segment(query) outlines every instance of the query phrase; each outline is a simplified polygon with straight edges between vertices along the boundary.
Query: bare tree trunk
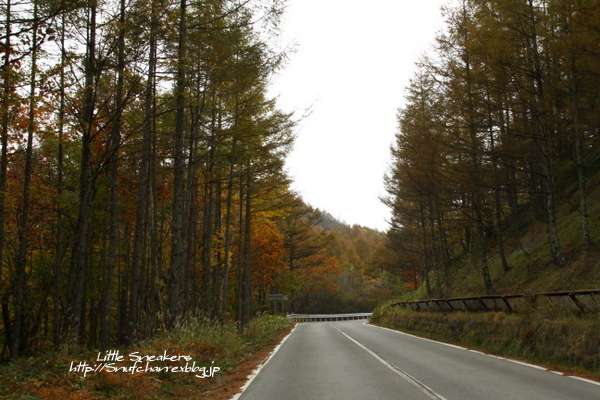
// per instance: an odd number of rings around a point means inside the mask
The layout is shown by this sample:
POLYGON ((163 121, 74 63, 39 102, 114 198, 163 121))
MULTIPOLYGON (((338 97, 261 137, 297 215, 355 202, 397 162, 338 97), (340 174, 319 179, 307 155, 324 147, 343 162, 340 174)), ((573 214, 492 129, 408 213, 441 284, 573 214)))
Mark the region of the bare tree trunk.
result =
POLYGON ((73 249, 72 262, 75 278, 71 285, 72 301, 72 308, 70 313, 71 327, 70 335, 71 340, 81 334, 82 328, 81 321, 84 310, 83 306, 84 300, 84 286, 86 270, 86 259, 88 220, 93 193, 94 179, 92 175, 91 152, 94 124, 94 113, 96 92, 95 85, 97 72, 96 59, 96 18, 97 6, 96 1, 91 1, 89 9, 90 14, 88 25, 87 54, 85 64, 85 91, 83 108, 81 161, 78 215, 75 230, 73 249))
POLYGON ((579 211, 581 218, 582 236, 584 247, 587 251, 591 248, 592 244, 589 228, 589 217, 587 203, 587 183, 585 167, 583 157, 583 145, 584 137, 579 126, 579 82, 577 78, 577 69, 574 54, 571 58, 571 67, 572 71, 571 78, 571 85, 573 113, 573 122, 575 142, 574 146, 575 160, 577 166, 580 201, 579 211))
POLYGON ((424 211, 424 206, 422 202, 420 202, 420 219, 422 243, 423 253, 423 270, 426 287, 428 296, 432 296, 432 291, 429 274, 430 272, 430 263, 427 242, 426 221, 424 211))
POLYGON ((54 287, 53 300, 53 343, 56 348, 62 343, 60 324, 60 301, 62 282, 62 267, 65 250, 64 241, 64 231, 63 227, 64 221, 62 201, 64 186, 64 156, 63 141, 65 118, 65 79, 66 57, 65 39, 66 29, 65 17, 63 15, 61 29, 61 60, 60 83, 60 100, 58 116, 58 138, 57 169, 56 224, 56 243, 54 287))
POLYGON ((214 242, 213 238, 215 231, 215 199, 216 195, 215 190, 215 155, 217 143, 216 138, 217 116, 215 104, 216 104, 216 89, 212 96, 212 101, 213 105, 212 110, 208 155, 208 159, 206 165, 206 176, 204 186, 203 236, 202 278, 202 294, 203 312, 206 316, 210 316, 213 312, 215 307, 213 293, 214 286, 212 258, 214 247, 214 242))
MULTIPOLYGON (((117 76, 116 97, 116 113, 114 125, 109 142, 110 156, 109 160, 110 166, 110 206, 109 241, 108 258, 104 289, 102 297, 100 340, 100 347, 103 352, 109 347, 111 311, 114 274, 116 266, 118 242, 119 242, 118 226, 119 222, 118 217, 119 185, 118 173, 119 171, 119 158, 122 124, 122 116, 124 105, 125 36, 125 0, 120 0, 120 16, 119 20, 120 28, 118 42, 117 76)), ((131 328, 135 331, 135 325, 131 328)))
POLYGON ((434 274, 435 282, 435 294, 438 298, 442 298, 442 285, 440 273, 440 268, 438 260, 438 256, 437 252, 435 235, 435 220, 433 212, 433 207, 430 202, 429 209, 429 233, 431 245, 431 260, 434 274))
POLYGON ((233 159, 236 149, 237 139, 233 138, 231 154, 232 153, 229 169, 229 174, 227 186, 225 223, 224 240, 224 256, 223 277, 221 285, 221 292, 220 301, 221 305, 219 318, 221 322, 225 322, 227 312, 228 304, 229 276, 230 265, 231 237, 232 216, 233 194, 234 172, 235 171, 233 159))
MULTIPOLYGON (((508 264, 505 253, 504 243, 501 225, 501 210, 500 185, 498 175, 498 164, 495 146, 495 136, 492 128, 490 125, 489 132, 490 151, 492 166, 494 198, 494 226, 499 250, 498 250, 503 268, 504 272, 508 272, 512 269, 508 264)), ((488 99, 488 104, 490 104, 489 97, 488 99)), ((491 115, 491 110, 489 110, 489 111, 491 115)))
POLYGON ((185 69, 187 54, 187 0, 180 0, 180 11, 177 68, 176 87, 176 114, 173 155, 174 169, 172 212, 172 231, 171 264, 169 275, 169 310, 170 326, 174 324, 180 313, 180 295, 182 275, 185 260, 184 253, 185 249, 184 238, 184 214, 185 210, 184 197, 184 156, 183 151, 185 127, 185 112, 186 100, 185 96, 186 82, 186 74, 185 69))
MULTIPOLYGON (((6 50, 2 70, 3 77, 2 110, 2 122, 1 143, 2 147, 0 159, 0 279, 3 279, 4 250, 6 241, 5 236, 5 199, 7 178, 8 162, 8 134, 12 76, 10 64, 11 52, 11 0, 7 0, 6 5, 6 39, 5 46, 6 50)), ((8 305, 9 291, 2 291, 0 293, 5 335, 5 343, 12 343, 12 329, 10 321, 8 305)))
POLYGON ((437 224, 438 238, 440 245, 440 257, 441 269, 442 285, 446 285, 448 282, 448 273, 449 255, 447 246, 446 233, 442 222, 443 220, 443 214, 440 208, 439 204, 436 204, 436 220, 437 224))
POLYGON ((587 182, 584 163, 582 153, 582 134, 578 131, 576 131, 575 146, 575 154, 578 173, 578 177, 580 200, 579 210, 581 217, 582 237, 585 249, 588 250, 592 247, 592 242, 589 229, 589 216, 587 204, 587 182))
POLYGON ((539 132, 536 140, 540 149, 544 182, 544 205, 549 251, 552 259, 557 263, 563 266, 566 261, 560 243, 556 216, 556 211, 554 181, 552 161, 552 152, 550 146, 550 140, 551 130, 548 124, 548 112, 546 102, 545 86, 543 76, 543 69, 539 50, 537 20, 535 13, 536 6, 533 0, 528 0, 530 24, 531 24, 531 31, 529 36, 533 77, 532 82, 533 102, 532 117, 533 132, 539 132))
POLYGON ((154 170, 153 164, 152 145, 155 115, 155 92, 156 70, 157 36, 159 7, 157 0, 152 0, 149 47, 148 69, 144 94, 144 117, 140 166, 138 177, 138 184, 131 271, 132 279, 131 286, 130 307, 136 311, 130 311, 129 318, 135 329, 140 322, 138 316, 141 308, 139 292, 143 266, 150 264, 149 281, 149 292, 145 309, 149 318, 145 322, 150 333, 154 328, 154 317, 157 312, 156 298, 158 282, 158 275, 155 271, 154 257, 148 257, 147 250, 148 231, 152 229, 150 251, 152 255, 158 250, 154 249, 155 226, 149 227, 151 202, 150 197, 155 192, 151 190, 151 175, 154 170))
MULTIPOLYGON (((186 217, 184 220, 184 230, 186 233, 186 250, 183 274, 184 278, 182 290, 183 296, 182 300, 186 311, 191 311, 192 308, 197 309, 197 302, 192 300, 196 295, 196 272, 195 268, 196 264, 197 229, 198 209, 198 176, 197 148, 197 132, 198 128, 195 122, 190 130, 189 144, 188 145, 189 151, 186 201, 186 217)), ((197 106, 195 112, 195 117, 199 118, 199 111, 197 106)), ((200 299, 201 306, 205 307, 203 299, 200 299)), ((205 199, 205 205, 208 200, 205 199)))
POLYGON ((541 140, 542 156, 542 166, 544 174, 545 203, 546 223, 548 242, 551 258, 560 265, 564 265, 565 260, 559 238, 556 214, 555 194, 554 185, 554 179, 552 169, 550 151, 547 138, 541 140))
POLYGON ((220 292, 222 277, 224 259, 222 249, 223 251, 222 232, 222 192, 223 192, 221 179, 222 179, 221 171, 219 169, 216 174, 216 179, 214 185, 214 227, 213 229, 217 236, 218 242, 212 246, 216 247, 214 259, 214 264, 212 269, 211 286, 212 284, 211 311, 210 318, 218 320, 220 313, 221 305, 220 301, 221 299, 220 292))
POLYGON ((241 271, 240 276, 240 308, 241 313, 239 317, 239 329, 240 333, 244 332, 248 325, 250 318, 250 312, 251 290, 250 284, 251 268, 250 252, 251 246, 251 194, 251 180, 250 163, 246 162, 246 175, 244 184, 245 188, 245 209, 243 215, 242 224, 244 233, 243 240, 240 244, 242 251, 240 262, 240 267, 241 271))
POLYGON ((484 223, 479 217, 477 220, 478 241, 479 243, 480 257, 481 271, 484 284, 487 294, 493 294, 494 290, 490 274, 485 245, 484 223))
POLYGON ((37 52, 38 54, 37 41, 38 25, 37 18, 38 9, 37 2, 34 2, 34 7, 32 41, 33 45, 32 52, 31 70, 30 79, 30 93, 26 152, 25 153, 25 164, 23 184, 22 206, 19 218, 19 242, 15 270, 15 279, 14 284, 15 298, 13 332, 12 342, 10 345, 11 357, 18 357, 26 340, 23 330, 24 320, 24 311, 26 272, 28 242, 29 218, 31 207, 30 189, 33 170, 33 138, 35 130, 35 104, 37 69, 37 52))
POLYGON ((243 325, 243 265, 244 251, 243 243, 244 203, 244 193, 245 187, 242 177, 240 173, 239 182, 239 189, 238 193, 239 203, 239 219, 238 224, 239 234, 238 255, 238 259, 236 271, 237 283, 236 300, 237 312, 236 316, 238 328, 238 333, 243 333, 244 326, 243 325))
MULTIPOLYGON (((149 209, 147 214, 150 218, 149 229, 150 233, 149 237, 150 243, 150 300, 148 310, 149 317, 152 324, 159 322, 154 316, 161 314, 165 308, 162 302, 159 290, 160 284, 160 275, 159 271, 161 259, 160 238, 159 229, 161 225, 158 202, 157 184, 157 159, 156 155, 157 141, 157 135, 153 134, 149 141, 151 146, 149 156, 148 185, 150 192, 149 201, 150 199, 149 209)), ((153 113, 151 129, 151 133, 156 131, 155 122, 155 113, 153 113)), ((156 110, 156 98, 153 96, 153 110, 156 110)))

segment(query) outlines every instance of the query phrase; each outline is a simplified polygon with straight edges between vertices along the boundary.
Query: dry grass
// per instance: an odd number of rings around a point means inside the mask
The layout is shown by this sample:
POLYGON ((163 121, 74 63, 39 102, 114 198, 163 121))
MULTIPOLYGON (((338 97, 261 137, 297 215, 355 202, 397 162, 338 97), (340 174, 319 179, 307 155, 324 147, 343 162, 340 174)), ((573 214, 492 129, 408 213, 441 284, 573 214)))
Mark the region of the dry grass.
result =
MULTIPOLYGON (((207 372, 211 366, 222 368, 213 377, 197 378, 193 372, 147 372, 133 373, 101 371, 85 374, 69 372, 71 361, 94 363, 98 352, 87 352, 74 357, 63 351, 42 357, 22 359, 0 366, 0 399, 40 399, 81 400, 104 399, 187 399, 220 400, 231 398, 245 384, 247 377, 269 354, 276 345, 292 327, 284 317, 263 316, 254 320, 245 334, 238 336, 234 324, 223 326, 207 321, 195 320, 189 321, 173 332, 155 338, 130 349, 120 350, 120 354, 125 355, 124 361, 117 364, 120 368, 134 365, 127 355, 137 351, 139 355, 159 355, 166 351, 168 355, 189 355, 197 365, 206 367, 207 372)), ((151 366, 173 366, 178 363, 166 361, 154 361, 151 366)))

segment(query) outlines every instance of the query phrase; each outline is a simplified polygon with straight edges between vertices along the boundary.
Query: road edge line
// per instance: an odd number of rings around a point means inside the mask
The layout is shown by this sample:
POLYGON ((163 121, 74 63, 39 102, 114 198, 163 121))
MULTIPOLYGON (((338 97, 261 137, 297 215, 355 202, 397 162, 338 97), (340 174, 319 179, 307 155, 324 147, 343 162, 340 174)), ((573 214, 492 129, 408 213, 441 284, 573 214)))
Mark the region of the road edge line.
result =
POLYGON ((388 328, 376 325, 369 323, 363 323, 365 325, 380 329, 385 330, 399 334, 415 338, 426 341, 443 345, 449 347, 457 349, 464 350, 468 351, 469 349, 465 347, 448 343, 427 338, 408 333, 401 331, 388 328))
POLYGON ((270 354, 266 361, 259 365, 252 372, 248 377, 246 382, 241 388, 240 392, 236 393, 230 400, 238 400, 256 377, 267 364, 279 350, 285 342, 294 332, 298 325, 297 323, 292 329, 289 334, 284 337, 281 341, 273 350, 270 354))
POLYGON ((599 382, 589 379, 574 375, 564 375, 564 376, 584 382, 592 384, 598 386, 600 386, 600 382, 599 382))
POLYGON ((535 369, 552 373, 584 382, 600 386, 600 382, 586 378, 560 371, 555 371, 540 365, 522 361, 504 356, 500 356, 451 344, 444 342, 422 337, 401 331, 380 326, 365 322, 364 324, 369 326, 412 337, 430 342, 440 344, 445 346, 464 350, 488 357, 506 361, 535 369))
POLYGON ((401 331, 375 325, 368 323, 369 326, 397 333, 403 335, 408 336, 430 342, 435 343, 449 347, 467 351, 472 353, 481 355, 487 357, 507 361, 524 366, 544 371, 550 371, 548 368, 535 364, 522 361, 508 357, 500 356, 482 351, 477 350, 448 343, 427 338, 408 333, 401 331))

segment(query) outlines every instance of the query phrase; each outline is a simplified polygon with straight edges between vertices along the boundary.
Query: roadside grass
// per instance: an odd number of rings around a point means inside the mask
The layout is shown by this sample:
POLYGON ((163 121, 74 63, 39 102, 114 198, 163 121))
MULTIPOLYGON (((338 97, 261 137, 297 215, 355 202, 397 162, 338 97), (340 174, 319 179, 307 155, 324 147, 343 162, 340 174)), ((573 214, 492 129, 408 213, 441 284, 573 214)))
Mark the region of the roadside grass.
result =
MULTIPOLYGON (((63 349, 37 357, 21 358, 0 366, 0 399, 69 399, 76 400, 109 399, 198 399, 214 400, 230 398, 245 382, 245 378, 292 327, 285 317, 264 315, 252 320, 249 327, 243 335, 238 335, 235 323, 220 324, 210 321, 194 319, 180 325, 171 332, 165 332, 127 349, 112 349, 124 357, 123 361, 113 363, 120 368, 134 367, 135 356, 158 356, 148 364, 157 370, 150 372, 126 372, 122 369, 117 372, 106 370, 86 373, 70 371, 70 367, 85 363, 93 367, 97 365, 98 351, 83 351, 75 356, 63 349), (174 366, 185 366, 187 360, 159 360, 159 356, 190 356, 189 367, 195 362, 196 372, 172 370, 174 366)), ((146 366, 145 360, 135 366, 146 366)))
POLYGON ((592 378, 600 381, 600 320, 597 315, 576 316, 568 309, 549 306, 538 309, 520 310, 520 314, 510 314, 502 312, 475 313, 457 312, 448 313, 436 312, 416 312, 387 304, 376 309, 370 323, 411 333, 416 335, 475 349, 494 354, 525 360, 543 365, 550 369, 555 369, 592 378))

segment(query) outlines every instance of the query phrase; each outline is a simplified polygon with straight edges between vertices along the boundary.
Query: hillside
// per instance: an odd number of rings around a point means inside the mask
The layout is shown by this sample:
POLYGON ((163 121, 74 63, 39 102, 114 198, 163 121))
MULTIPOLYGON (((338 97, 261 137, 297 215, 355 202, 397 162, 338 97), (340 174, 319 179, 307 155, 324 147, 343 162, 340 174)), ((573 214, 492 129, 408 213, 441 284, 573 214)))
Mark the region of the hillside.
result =
MULTIPOLYGON (((496 238, 491 234, 486 241, 487 249, 486 254, 494 291, 499 294, 510 293, 560 291, 591 289, 600 287, 600 187, 600 176, 597 172, 590 181, 589 201, 590 225, 590 233, 593 243, 589 250, 585 251, 581 231, 581 219, 576 207, 578 195, 575 184, 566 187, 565 196, 561 197, 557 209, 557 217, 560 241, 566 255, 566 263, 561 266, 551 259, 546 241, 546 228, 544 222, 534 217, 529 204, 525 204, 522 209, 523 219, 505 222, 503 230, 506 259, 510 267, 508 273, 503 269, 496 238)), ((480 257, 466 253, 458 255, 446 268, 447 281, 444 285, 442 293, 444 297, 457 297, 481 295, 486 293, 486 289, 477 266, 480 257)), ((424 282, 419 283, 417 290, 408 290, 406 296, 413 298, 428 298, 436 295, 427 292, 424 282)), ((411 273, 403 270, 405 283, 410 287, 411 273)))

